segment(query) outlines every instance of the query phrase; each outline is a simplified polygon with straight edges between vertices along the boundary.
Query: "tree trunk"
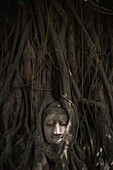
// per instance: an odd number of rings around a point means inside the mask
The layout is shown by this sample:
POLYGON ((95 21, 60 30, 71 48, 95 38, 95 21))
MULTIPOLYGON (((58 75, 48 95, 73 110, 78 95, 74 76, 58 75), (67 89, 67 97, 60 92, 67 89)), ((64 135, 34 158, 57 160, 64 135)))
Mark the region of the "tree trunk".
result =
POLYGON ((0 170, 79 170, 83 169, 88 170, 104 169, 108 170, 113 168, 113 21, 113 0, 85 0, 50 1, 42 0, 26 1, 22 0, 18 1, 11 0, 7 2, 0 2, 0 47, 1 54, 0 71, 0 106, 1 110, 0 114, 0 170), (43 119, 44 111, 52 101, 60 101, 64 109, 68 112, 69 118, 66 133, 64 137, 59 145, 51 146, 45 140, 43 129, 43 119), (49 160, 48 155, 54 160, 53 162, 49 160))

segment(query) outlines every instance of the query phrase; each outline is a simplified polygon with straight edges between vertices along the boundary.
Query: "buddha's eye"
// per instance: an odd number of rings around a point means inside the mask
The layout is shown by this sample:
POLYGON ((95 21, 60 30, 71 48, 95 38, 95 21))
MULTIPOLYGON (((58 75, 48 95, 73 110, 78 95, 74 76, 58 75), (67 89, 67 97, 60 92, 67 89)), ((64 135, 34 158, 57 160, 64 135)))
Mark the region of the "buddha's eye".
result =
POLYGON ((54 122, 52 121, 50 121, 45 124, 48 126, 53 126, 54 124, 54 122))
POLYGON ((63 121, 61 122, 60 123, 61 126, 66 126, 67 124, 67 122, 63 121))

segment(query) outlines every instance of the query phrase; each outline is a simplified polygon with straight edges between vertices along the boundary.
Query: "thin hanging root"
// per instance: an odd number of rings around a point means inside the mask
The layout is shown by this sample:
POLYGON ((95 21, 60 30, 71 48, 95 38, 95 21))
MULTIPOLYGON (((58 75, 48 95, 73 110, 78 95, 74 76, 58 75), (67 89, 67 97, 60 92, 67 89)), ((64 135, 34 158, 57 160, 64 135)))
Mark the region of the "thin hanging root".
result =
POLYGON ((11 30, 7 38, 3 44, 2 47, 3 49, 5 45, 6 47, 6 45, 8 42, 8 41, 12 34, 14 30, 14 25, 13 25, 11 30))
POLYGON ((77 170, 77 168, 74 162, 73 158, 70 159, 71 165, 71 170, 77 170))
POLYGON ((54 7, 60 17, 61 17, 62 21, 61 28, 60 27, 60 32, 58 34, 59 39, 61 43, 64 43, 61 45, 63 49, 64 46, 62 45, 64 45, 65 37, 66 32, 68 24, 68 19, 67 14, 60 4, 59 5, 58 1, 55 1, 53 4, 54 7))
POLYGON ((20 27, 20 13, 17 18, 17 22, 18 22, 16 29, 16 31, 13 43, 13 47, 12 48, 10 61, 8 67, 8 73, 10 71, 9 68, 10 70, 13 63, 14 56, 16 49, 17 42, 19 37, 20 27))
POLYGON ((78 167, 76 168, 83 170, 81 169, 88 170, 85 164, 80 160, 79 159, 74 151, 73 150, 72 157, 73 158, 75 165, 78 167))
POLYGON ((25 170, 27 170, 27 169, 29 165, 29 163, 32 157, 33 145, 33 140, 27 144, 26 149, 23 160, 24 160, 23 164, 25 164, 23 166, 25 170))
POLYGON ((41 24, 37 25, 39 26, 39 30, 41 35, 41 41, 42 49, 43 49, 46 37, 45 32, 45 30, 43 18, 41 10, 41 3, 38 3, 37 8, 38 13, 37 16, 37 22, 41 24))
POLYGON ((24 112, 24 104, 22 104, 22 108, 21 109, 19 122, 18 126, 14 128, 13 132, 12 133, 13 138, 17 133, 18 131, 21 127, 23 122, 24 112))
POLYGON ((90 0, 87 2, 86 3, 90 8, 99 13, 107 15, 113 15, 113 11, 109 9, 102 7, 99 5, 98 5, 94 2, 90 0))
POLYGON ((112 121, 113 121, 113 102, 112 91, 111 86, 108 80, 103 67, 102 65, 103 64, 99 62, 99 60, 98 58, 97 64, 99 64, 99 70, 103 80, 107 95, 108 95, 109 100, 110 104, 110 108, 112 121))
POLYGON ((25 127, 28 134, 30 134, 29 120, 30 119, 29 116, 29 105, 28 96, 27 92, 25 88, 23 88, 24 92, 25 100, 25 107, 26 111, 25 118, 25 127))
POLYGON ((3 110, 2 114, 3 118, 2 116, 3 120, 4 130, 4 134, 8 131, 10 122, 12 122, 12 120, 10 119, 12 111, 14 111, 15 98, 15 94, 11 94, 11 95, 8 100, 6 104, 3 106, 3 110))
MULTIPOLYGON (((7 66, 9 69, 9 64, 8 64, 10 60, 11 51, 10 53, 10 50, 6 56, 6 58, 4 58, 4 59, 0 64, 0 77, 2 78, 4 74, 5 70, 6 72, 7 66)), ((4 81, 2 85, 1 83, 1 87, 0 87, 1 89, 3 84, 4 84, 4 81)))
POLYGON ((40 48, 40 43, 38 38, 38 34, 36 24, 36 22, 34 18, 34 15, 32 13, 33 17, 33 22, 34 34, 34 36, 35 34, 34 39, 32 38, 31 43, 33 47, 34 47, 38 54, 38 50, 36 50, 40 48), (37 49, 35 46, 33 42, 32 41, 33 40, 36 40, 37 49))
POLYGON ((16 100, 16 104, 17 102, 16 109, 16 110, 14 114, 13 127, 11 128, 15 128, 17 123, 18 118, 21 110, 22 102, 22 93, 21 89, 17 89, 15 93, 17 94, 15 94, 16 100))
POLYGON ((30 110, 31 118, 31 131, 34 132, 36 128, 36 114, 35 116, 36 112, 35 114, 36 110, 35 111, 34 107, 31 103, 31 110, 30 108, 31 112, 30 110))

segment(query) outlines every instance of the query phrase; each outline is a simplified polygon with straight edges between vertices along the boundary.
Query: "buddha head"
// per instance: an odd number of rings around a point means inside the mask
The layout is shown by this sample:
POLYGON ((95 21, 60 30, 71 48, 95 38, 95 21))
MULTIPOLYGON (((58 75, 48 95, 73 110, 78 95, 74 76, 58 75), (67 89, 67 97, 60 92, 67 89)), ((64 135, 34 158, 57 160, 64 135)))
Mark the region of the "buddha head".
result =
POLYGON ((56 101, 55 101, 49 105, 46 109, 43 116, 43 126, 45 138, 47 142, 51 144, 59 142, 57 141, 62 138, 66 130, 67 125, 68 123, 68 119, 69 119, 67 111, 62 107, 60 102, 56 101))

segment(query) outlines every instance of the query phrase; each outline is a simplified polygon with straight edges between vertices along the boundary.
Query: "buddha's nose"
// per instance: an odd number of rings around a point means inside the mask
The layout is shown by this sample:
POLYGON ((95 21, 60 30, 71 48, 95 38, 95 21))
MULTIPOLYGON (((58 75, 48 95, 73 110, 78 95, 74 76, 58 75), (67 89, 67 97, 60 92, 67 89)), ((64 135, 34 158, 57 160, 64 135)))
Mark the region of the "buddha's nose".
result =
POLYGON ((54 135, 61 135, 62 134, 61 129, 61 128, 58 122, 55 124, 54 131, 54 135))

